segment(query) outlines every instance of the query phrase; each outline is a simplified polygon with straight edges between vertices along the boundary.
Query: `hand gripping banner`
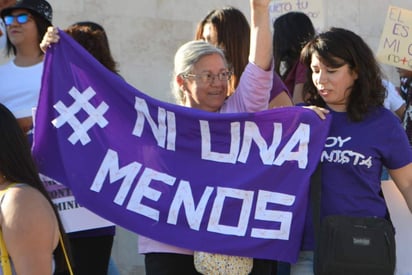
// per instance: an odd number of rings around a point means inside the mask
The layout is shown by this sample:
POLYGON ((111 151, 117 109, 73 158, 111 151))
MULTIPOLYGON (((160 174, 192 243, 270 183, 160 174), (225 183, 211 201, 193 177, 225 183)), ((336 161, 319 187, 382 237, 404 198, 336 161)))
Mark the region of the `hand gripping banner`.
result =
POLYGON ((40 98, 36 114, 33 153, 41 174, 69 187, 82 205, 99 215, 133 232, 164 242, 189 249, 260 258, 295 261, 299 252, 307 205, 310 176, 318 163, 330 125, 330 117, 323 121, 313 111, 300 107, 286 107, 254 113, 219 114, 179 106, 154 99, 132 87, 119 76, 108 71, 65 33, 60 32, 60 42, 47 51, 40 98))

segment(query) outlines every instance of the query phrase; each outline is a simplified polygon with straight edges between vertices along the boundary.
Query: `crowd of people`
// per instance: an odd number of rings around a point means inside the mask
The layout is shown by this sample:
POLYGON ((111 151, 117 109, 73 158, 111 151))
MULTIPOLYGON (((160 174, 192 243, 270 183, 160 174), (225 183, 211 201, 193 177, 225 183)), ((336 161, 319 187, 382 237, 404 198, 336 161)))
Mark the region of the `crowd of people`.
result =
MULTIPOLYGON (((6 49, 7 55, 11 57, 8 62, 0 67, 1 88, 0 101, 12 112, 24 133, 26 134, 29 145, 32 141, 32 132, 33 126, 32 109, 36 107, 39 95, 43 70, 44 53, 45 49, 41 47, 48 28, 52 26, 53 11, 51 6, 47 1, 39 0, 23 0, 1 10, 1 16, 7 28, 7 38, 6 49)), ((70 248, 70 254, 74 274, 107 274, 111 261, 111 253, 115 230, 115 225, 68 232, 64 235, 68 242, 66 246, 70 248)), ((118 73, 117 64, 112 57, 107 36, 103 27, 96 23, 87 21, 75 23, 64 30, 77 41, 100 62, 114 73, 118 73)), ((42 272, 29 274, 51 274, 45 271, 46 266, 50 267, 52 261, 31 263, 40 254, 27 250, 33 256, 33 260, 29 258, 33 271, 35 266, 41 266, 42 272)), ((42 245, 48 244, 32 233, 30 241, 23 239, 20 240, 34 245, 42 241, 42 245)), ((14 177, 13 182, 24 183, 32 183, 24 178, 14 177)), ((10 256, 15 263, 20 255, 13 256, 10 251, 10 256)), ((118 274, 115 267, 111 274, 118 274)), ((22 221, 27 218, 21 214, 22 221)), ((0 171, 4 172, 2 163, 0 171)), ((7 246, 8 250, 12 248, 7 246)))
MULTIPOLYGON (((350 30, 334 27, 317 34, 309 17, 302 12, 289 12, 279 17, 271 23, 269 10, 270 0, 250 0, 250 23, 239 9, 230 6, 212 10, 199 22, 193 39, 180 46, 175 54, 171 91, 179 105, 215 113, 255 112, 294 105, 309 107, 322 119, 329 115, 333 118, 329 137, 343 139, 336 147, 326 146, 322 155, 322 189, 321 216, 337 215, 388 217, 388 208, 381 191, 381 170, 386 169, 412 211, 412 70, 399 68, 400 85, 398 89, 386 80, 372 51, 362 38, 350 30), (333 152, 353 152, 364 159, 347 156, 347 161, 329 157, 333 152)), ((0 14, 5 27, 0 33, 5 39, 5 52, 11 59, 0 67, 0 152, 0 243, 5 242, 5 251, 1 248, 1 256, 8 252, 12 270, 18 274, 118 274, 116 268, 109 270, 115 228, 115 224, 83 231, 66 233, 56 209, 39 177, 30 154, 33 125, 33 110, 37 106, 42 77, 44 56, 50 46, 59 41, 58 30, 52 25, 53 11, 47 0, 20 0, 2 9, 0 14)), ((139 252, 145 256, 145 270, 147 275, 170 274, 201 274, 194 264, 193 251, 161 242, 139 235, 139 252)), ((111 53, 105 30, 100 24, 88 21, 75 23, 64 30, 112 73, 119 74, 118 65, 111 53)), ((288 268, 287 264, 265 259, 253 259, 253 267, 249 274, 313 274, 313 251, 315 246, 311 212, 307 211, 306 222, 299 260, 288 268)))

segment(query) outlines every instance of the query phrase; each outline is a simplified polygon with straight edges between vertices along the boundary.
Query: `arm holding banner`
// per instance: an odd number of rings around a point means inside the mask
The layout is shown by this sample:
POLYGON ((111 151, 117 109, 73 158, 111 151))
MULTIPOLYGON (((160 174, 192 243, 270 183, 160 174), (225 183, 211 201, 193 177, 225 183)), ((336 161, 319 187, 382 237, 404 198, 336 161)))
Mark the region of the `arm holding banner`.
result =
MULTIPOLYGON (((385 200, 381 194, 381 183, 380 178, 383 166, 388 167, 395 181, 411 208, 412 180, 412 151, 398 119, 388 110, 383 107, 386 89, 382 84, 382 73, 379 65, 372 51, 365 41, 358 35, 350 30, 339 28, 332 28, 319 34, 305 45, 301 55, 304 62, 310 69, 311 81, 306 82, 306 94, 308 101, 319 106, 325 106, 331 110, 332 123, 325 146, 321 155, 322 169, 322 194, 320 206, 320 219, 330 216, 337 215, 386 218, 388 213, 385 200), (345 156, 347 151, 363 157, 366 161, 353 161, 345 156), (343 193, 342 186, 346 186, 343 193)), ((296 265, 292 266, 292 274, 298 274, 303 269, 313 269, 313 253, 317 248, 312 226, 312 216, 308 215, 304 241, 302 243, 302 256, 296 265)))
MULTIPOLYGON (((102 218, 79 204, 69 188, 56 182, 54 180, 43 177, 48 191, 52 196, 54 202, 62 218, 62 221, 74 251, 73 256, 76 263, 76 269, 77 273, 86 274, 92 269, 95 273, 103 274, 107 273, 112 246, 116 229, 114 224, 102 218), (89 261, 84 261, 84 255, 87 255, 89 261)), ((74 23, 63 31, 65 32, 85 49, 105 67, 114 73, 118 73, 117 67, 110 50, 107 37, 106 32, 100 24, 89 21, 74 23)), ((40 45, 41 49, 45 52, 51 45, 57 43, 60 39, 59 30, 55 27, 49 27, 40 45)), ((68 157, 64 154, 63 158, 68 157)))
MULTIPOLYGON (((228 82, 230 75, 223 51, 203 41, 191 41, 183 45, 176 54, 173 81, 181 97, 179 101, 188 108, 156 100, 132 87, 117 75, 109 72, 66 34, 60 31, 60 42, 47 50, 45 68, 40 100, 36 115, 36 127, 33 153, 43 174, 69 187, 80 203, 95 213, 140 235, 139 251, 156 266, 147 265, 147 274, 160 273, 163 268, 181 275, 185 270, 193 271, 193 250, 263 259, 295 260, 299 249, 306 205, 309 177, 318 161, 330 124, 322 121, 313 112, 294 107, 266 110, 273 73, 250 62, 243 83, 243 91, 238 90, 226 100, 228 82), (221 108, 225 102, 233 101, 239 95, 244 98, 231 103, 231 110, 221 108)), ((254 61, 264 66, 272 61, 268 50, 253 54, 254 61)), ((258 50, 261 46, 259 40, 264 37, 262 47, 270 46, 264 33, 254 36, 258 50)), ((259 28, 254 31, 269 32, 270 28, 259 28)), ((257 25, 271 23, 262 19, 257 25)), ((256 0, 249 3, 268 3, 256 0)))
MULTIPOLYGON (((249 64, 242 75, 240 82, 234 94, 226 101, 228 79, 224 78, 219 81, 213 78, 206 77, 202 80, 202 72, 210 72, 217 75, 221 72, 227 70, 227 62, 223 53, 213 45, 203 41, 191 41, 180 47, 175 56, 174 83, 174 92, 177 99, 182 105, 211 112, 245 112, 260 111, 267 108, 268 98, 272 83, 272 49, 269 13, 269 0, 250 0, 252 16, 249 61, 254 64, 249 64), (217 94, 218 90, 220 94, 218 98, 211 100, 210 96, 200 97, 203 92, 217 94), (198 55, 193 61, 186 56, 198 55)), ((192 251, 178 247, 167 245, 139 235, 139 247, 140 253, 146 254, 146 270, 147 274, 155 273, 162 269, 175 271, 176 274, 188 269, 194 269, 193 264, 169 264, 164 258, 177 253, 182 260, 186 258, 186 263, 193 262, 192 251), (161 256, 152 252, 162 252, 161 256)))
POLYGON ((46 53, 47 49, 52 45, 50 44, 57 43, 60 39, 60 37, 58 33, 58 28, 53 26, 51 26, 47 28, 47 32, 45 33, 41 42, 40 45, 39 44, 41 50, 45 53, 46 53))

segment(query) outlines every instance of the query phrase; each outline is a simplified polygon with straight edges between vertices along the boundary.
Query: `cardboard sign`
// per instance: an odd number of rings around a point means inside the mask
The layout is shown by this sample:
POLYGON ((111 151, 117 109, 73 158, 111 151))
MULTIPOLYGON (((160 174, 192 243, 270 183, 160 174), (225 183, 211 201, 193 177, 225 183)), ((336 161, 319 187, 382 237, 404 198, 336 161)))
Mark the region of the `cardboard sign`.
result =
POLYGON ((298 0, 273 0, 270 5, 270 12, 272 23, 277 18, 282 15, 289 12, 302 12, 306 14, 311 20, 317 32, 324 28, 325 23, 324 12, 324 5, 323 0, 314 0, 310 1, 298 0))
POLYGON ((377 59, 383 63, 408 70, 412 70, 412 11, 404 9, 398 7, 390 6, 387 15, 377 54, 377 59))

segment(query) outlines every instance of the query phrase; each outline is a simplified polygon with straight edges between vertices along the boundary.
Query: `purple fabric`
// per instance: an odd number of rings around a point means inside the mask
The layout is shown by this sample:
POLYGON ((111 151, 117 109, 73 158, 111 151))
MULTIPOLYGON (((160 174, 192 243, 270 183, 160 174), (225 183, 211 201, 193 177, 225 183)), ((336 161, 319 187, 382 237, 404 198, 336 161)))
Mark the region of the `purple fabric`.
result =
POLYGON ((318 162, 331 120, 321 121, 313 111, 298 107, 288 107, 254 113, 211 113, 158 101, 135 89, 118 76, 108 71, 96 61, 80 46, 64 33, 60 31, 60 42, 47 51, 40 98, 36 114, 33 153, 41 173, 68 186, 81 204, 105 218, 136 233, 173 245, 190 249, 261 258, 295 261, 300 247, 308 197, 309 179, 318 162))
POLYGON ((293 97, 294 89, 297 83, 298 84, 304 84, 306 80, 306 74, 307 70, 306 66, 302 63, 301 62, 297 62, 292 68, 289 72, 284 81, 284 82, 288 89, 291 96, 293 97))

